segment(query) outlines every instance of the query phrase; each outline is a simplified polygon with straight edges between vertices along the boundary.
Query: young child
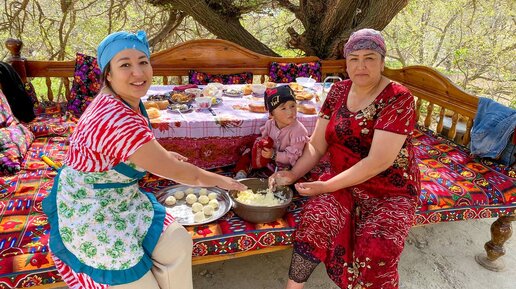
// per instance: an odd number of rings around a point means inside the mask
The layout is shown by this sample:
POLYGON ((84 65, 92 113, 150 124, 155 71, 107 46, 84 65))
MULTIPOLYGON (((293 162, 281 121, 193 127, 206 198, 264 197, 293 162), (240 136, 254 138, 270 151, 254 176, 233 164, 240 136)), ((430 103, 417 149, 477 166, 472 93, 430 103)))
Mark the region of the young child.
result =
POLYGON ((293 166, 302 154, 305 145, 309 139, 308 132, 302 123, 297 120, 297 104, 292 89, 287 85, 266 90, 264 97, 265 106, 270 115, 270 119, 260 128, 262 137, 258 137, 254 143, 251 152, 245 151, 242 157, 238 162, 235 168, 236 174, 234 179, 241 179, 246 177, 250 173, 252 169, 260 169, 265 176, 270 176, 274 171, 279 170, 287 169, 293 166))

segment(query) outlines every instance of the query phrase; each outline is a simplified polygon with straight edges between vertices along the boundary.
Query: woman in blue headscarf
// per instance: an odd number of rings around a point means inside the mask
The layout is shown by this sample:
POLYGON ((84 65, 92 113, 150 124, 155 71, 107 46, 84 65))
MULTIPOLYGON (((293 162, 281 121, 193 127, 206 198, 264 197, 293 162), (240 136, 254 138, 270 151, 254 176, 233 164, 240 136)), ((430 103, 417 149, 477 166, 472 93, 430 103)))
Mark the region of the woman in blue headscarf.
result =
POLYGON ((176 153, 166 151, 154 138, 146 111, 140 99, 150 87, 153 74, 148 43, 144 31, 135 33, 117 32, 106 37, 99 45, 97 51, 97 60, 103 73, 104 87, 82 115, 72 136, 64 165, 56 178, 50 195, 44 200, 43 209, 48 216, 51 228, 49 245, 58 270, 70 288, 186 288, 192 288, 191 267, 192 240, 186 230, 174 220, 152 194, 141 191, 138 186, 138 181, 147 171, 185 184, 197 186, 216 186, 226 189, 246 189, 243 185, 229 178, 208 172, 186 162, 184 157, 176 153))

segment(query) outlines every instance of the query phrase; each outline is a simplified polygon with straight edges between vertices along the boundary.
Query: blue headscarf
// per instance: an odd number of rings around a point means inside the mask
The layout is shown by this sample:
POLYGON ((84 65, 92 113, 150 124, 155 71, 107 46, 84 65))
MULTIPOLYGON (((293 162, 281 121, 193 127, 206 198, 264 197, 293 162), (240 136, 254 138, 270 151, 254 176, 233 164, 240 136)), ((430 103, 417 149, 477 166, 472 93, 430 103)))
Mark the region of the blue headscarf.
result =
POLYGON ((119 52, 126 49, 134 49, 138 50, 142 52, 150 59, 150 54, 149 45, 144 31, 141 30, 136 33, 132 33, 124 31, 116 32, 109 35, 100 43, 97 49, 97 61, 102 72, 113 57, 119 52))

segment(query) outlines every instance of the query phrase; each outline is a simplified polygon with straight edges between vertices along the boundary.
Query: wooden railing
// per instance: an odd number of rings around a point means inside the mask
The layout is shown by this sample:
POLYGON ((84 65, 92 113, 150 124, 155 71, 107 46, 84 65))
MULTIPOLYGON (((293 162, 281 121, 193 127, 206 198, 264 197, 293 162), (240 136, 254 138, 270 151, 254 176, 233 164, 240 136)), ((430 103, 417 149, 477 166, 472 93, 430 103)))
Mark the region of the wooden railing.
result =
MULTIPOLYGON (((155 77, 159 78, 160 83, 167 84, 181 84, 185 82, 191 69, 208 73, 227 74, 246 72, 253 73, 258 82, 262 83, 268 80, 269 67, 272 62, 286 62, 301 63, 320 60, 316 57, 303 57, 289 58, 273 57, 259 54, 224 40, 205 39, 188 41, 171 48, 152 54, 151 59, 155 77)), ((422 66, 411 66, 400 69, 393 69, 385 68, 384 75, 391 79, 407 86, 417 98, 418 117, 421 124, 440 133, 445 129, 444 121, 447 117, 451 117, 451 124, 447 129, 446 136, 465 146, 470 140, 470 132, 477 109, 478 103, 478 98, 461 90, 446 77, 434 69, 422 66), (461 139, 456 138, 458 125, 461 121, 466 128, 461 139)), ((23 80, 28 81, 37 78, 44 78, 47 89, 46 98, 50 101, 54 100, 52 86, 57 80, 64 88, 64 94, 68 98, 74 71, 74 61, 42 61, 28 60, 22 57, 21 52, 23 44, 20 40, 8 39, 5 44, 11 55, 9 61, 18 72, 23 80)), ((329 75, 346 75, 346 69, 345 60, 321 60, 323 78, 329 75)))

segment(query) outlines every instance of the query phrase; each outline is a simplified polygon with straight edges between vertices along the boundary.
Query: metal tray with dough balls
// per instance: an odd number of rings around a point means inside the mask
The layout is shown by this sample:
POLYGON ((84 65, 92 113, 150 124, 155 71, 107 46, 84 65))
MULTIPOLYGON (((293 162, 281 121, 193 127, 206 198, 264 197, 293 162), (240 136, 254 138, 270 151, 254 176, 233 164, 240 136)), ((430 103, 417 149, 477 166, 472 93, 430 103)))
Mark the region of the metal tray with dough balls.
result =
POLYGON ((232 207, 232 201, 227 191, 214 187, 208 187, 204 188, 198 187, 193 187, 186 185, 173 185, 175 186, 170 186, 161 190, 156 193, 156 197, 159 202, 164 205, 167 209, 180 224, 186 226, 199 225, 209 223, 214 221, 225 215, 232 207), (201 189, 206 189, 207 193, 216 193, 216 199, 218 202, 219 207, 213 211, 213 215, 209 216, 205 216, 205 220, 196 222, 194 219, 194 214, 191 205, 187 204, 186 199, 189 192, 191 192, 196 195, 197 199, 199 198, 201 189), (176 200, 176 205, 167 205, 165 201, 169 196, 174 196, 177 191, 183 191, 184 195, 182 199, 176 200))

